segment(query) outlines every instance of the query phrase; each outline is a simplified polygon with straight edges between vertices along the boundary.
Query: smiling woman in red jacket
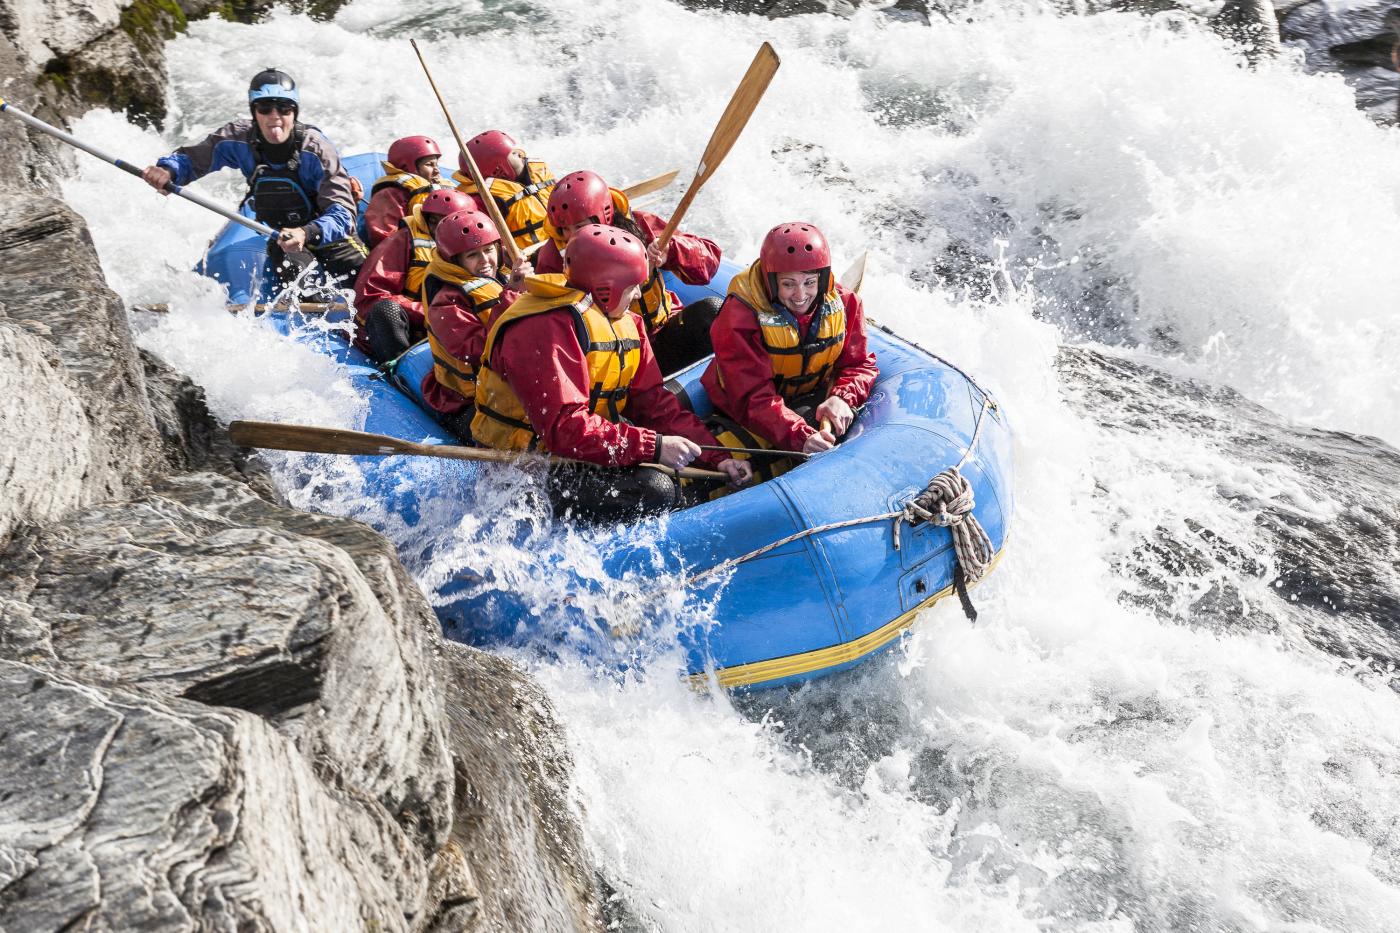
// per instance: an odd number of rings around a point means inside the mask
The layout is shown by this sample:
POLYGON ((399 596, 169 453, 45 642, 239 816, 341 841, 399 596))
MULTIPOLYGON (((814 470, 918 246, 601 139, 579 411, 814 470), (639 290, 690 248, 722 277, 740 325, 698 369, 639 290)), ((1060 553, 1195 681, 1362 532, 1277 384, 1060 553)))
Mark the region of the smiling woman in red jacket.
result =
POLYGON ((507 310, 519 295, 525 277, 533 272, 525 259, 507 277, 500 268, 499 253, 500 234, 489 216, 475 209, 452 214, 439 224, 436 235, 437 249, 427 269, 423 287, 428 338, 435 366, 420 382, 424 399, 437 415, 440 422, 464 440, 470 440, 475 407, 477 371, 491 318, 507 310))
POLYGON ((421 292, 427 268, 433 256, 435 230, 443 218, 459 211, 476 208, 479 203, 469 195, 448 188, 432 192, 400 222, 399 229, 373 249, 361 267, 355 285, 355 346, 383 364, 395 359, 424 335, 424 313, 421 292))
POLYGON ((678 482, 668 474, 637 465, 654 461, 677 469, 696 461, 724 472, 736 486, 752 476, 749 464, 700 447, 717 444, 712 434, 664 386, 641 319, 628 309, 650 272, 642 242, 618 228, 594 224, 578 229, 567 250, 565 273, 527 279, 526 292, 505 311, 492 317, 481 356, 472 433, 478 443, 504 450, 542 450, 610 469, 565 466, 551 470, 548 492, 557 512, 593 521, 616 521, 677 507, 682 501, 678 482))
POLYGON ((563 254, 575 231, 590 223, 616 226, 636 236, 647 247, 648 275, 630 309, 644 321, 662 375, 671 375, 712 353, 709 330, 721 306, 718 298, 706 298, 682 308, 678 298, 667 289, 660 272, 669 271, 686 284, 707 284, 718 271, 722 251, 712 240, 676 230, 663 255, 654 240, 666 227, 666 220, 654 214, 632 210, 625 194, 591 171, 577 171, 561 178, 549 196, 544 229, 548 240, 535 256, 535 269, 550 274, 563 270, 563 254))
POLYGON ((879 372, 875 356, 868 348, 861 298, 833 280, 829 245, 815 225, 795 222, 776 225, 764 238, 758 261, 731 281, 728 296, 711 331, 715 354, 701 381, 714 404, 756 440, 776 448, 814 453, 830 449, 854 421, 855 409, 865 402, 879 372), (830 432, 817 427, 824 420, 831 422, 830 432))

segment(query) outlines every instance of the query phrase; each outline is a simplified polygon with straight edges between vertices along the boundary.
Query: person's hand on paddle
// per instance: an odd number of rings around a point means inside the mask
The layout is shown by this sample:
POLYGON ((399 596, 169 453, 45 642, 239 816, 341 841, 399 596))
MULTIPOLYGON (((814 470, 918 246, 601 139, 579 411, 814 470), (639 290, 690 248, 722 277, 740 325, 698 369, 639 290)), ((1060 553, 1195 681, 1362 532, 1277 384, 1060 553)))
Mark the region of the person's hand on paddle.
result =
POLYGON ((522 258, 516 267, 510 272, 507 282, 508 287, 515 291, 523 291, 526 277, 535 275, 532 264, 528 259, 522 258))
POLYGON ((279 231, 278 242, 279 247, 286 253, 299 252, 306 250, 307 230, 303 227, 283 229, 279 231))
POLYGON ((844 435, 850 426, 854 418, 854 412, 845 400, 833 395, 825 400, 815 411, 815 417, 818 422, 827 421, 831 422, 833 439, 844 435))
POLYGON ((143 170, 141 178, 149 185, 157 190, 163 195, 168 196, 171 192, 165 187, 173 181, 172 174, 167 169, 153 165, 143 170))
POLYGON ((748 484, 753 479, 753 472, 752 467, 747 460, 731 458, 723 461, 719 464, 719 469, 729 477, 730 485, 738 487, 748 484))
POLYGON ((682 436, 676 435, 658 435, 656 458, 657 462, 674 469, 679 469, 687 466, 703 453, 698 444, 682 436))
POLYGON ((663 247, 658 241, 654 241, 647 246, 646 251, 649 263, 649 266, 652 271, 663 267, 666 259, 666 254, 669 248, 668 246, 663 247))
POLYGON ((830 432, 823 430, 818 430, 808 437, 803 445, 802 452, 808 454, 814 454, 824 452, 833 448, 835 443, 835 438, 830 432))

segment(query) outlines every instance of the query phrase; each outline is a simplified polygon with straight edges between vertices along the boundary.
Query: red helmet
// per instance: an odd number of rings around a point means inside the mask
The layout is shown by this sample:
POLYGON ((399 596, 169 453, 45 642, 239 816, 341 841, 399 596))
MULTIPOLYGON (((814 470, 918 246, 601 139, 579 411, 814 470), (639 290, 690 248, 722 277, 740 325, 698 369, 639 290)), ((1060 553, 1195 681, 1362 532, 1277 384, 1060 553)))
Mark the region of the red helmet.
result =
POLYGON ((642 284, 650 272, 645 247, 636 237, 617 228, 600 224, 591 224, 580 229, 574 236, 565 252, 568 280, 570 284, 589 293, 604 312, 610 313, 619 307, 622 293, 632 286, 642 284))
POLYGON ((418 161, 433 156, 440 157, 442 153, 436 142, 427 136, 411 136, 396 140, 388 149, 388 161, 400 170, 416 174, 418 161))
POLYGON ((610 189, 604 180, 594 172, 584 170, 571 173, 560 180, 553 189, 548 200, 547 211, 549 219, 557 230, 587 221, 608 225, 612 223, 614 215, 614 206, 610 189))
POLYGON ((479 203, 475 197, 454 189, 437 189, 428 194, 421 204, 420 209, 424 215, 435 215, 441 217, 464 211, 475 211, 480 209, 479 203))
MULTIPOLYGON (((493 177, 505 179, 513 179, 517 173, 510 167, 509 157, 512 152, 519 148, 514 139, 502 131, 496 130, 488 130, 467 141, 466 147, 484 177, 493 177)), ((465 158, 459 154, 459 166, 464 173, 468 172, 465 158)))
POLYGON ((446 257, 454 257, 462 253, 473 251, 499 241, 500 235, 490 217, 476 210, 463 210, 448 216, 439 223, 434 236, 439 253, 446 257))
POLYGON ((831 266, 830 250, 825 237, 814 225, 800 222, 788 222, 774 227, 765 235, 760 252, 760 259, 764 271, 771 275, 827 269, 831 266))

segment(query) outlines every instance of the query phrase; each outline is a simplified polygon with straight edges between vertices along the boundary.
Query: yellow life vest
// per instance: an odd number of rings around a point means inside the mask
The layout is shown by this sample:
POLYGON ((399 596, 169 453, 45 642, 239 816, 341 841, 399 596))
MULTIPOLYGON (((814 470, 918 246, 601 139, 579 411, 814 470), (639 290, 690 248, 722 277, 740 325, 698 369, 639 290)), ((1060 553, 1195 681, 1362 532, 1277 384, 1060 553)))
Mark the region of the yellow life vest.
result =
POLYGON ((416 174, 405 171, 386 161, 380 162, 386 173, 374 183, 371 189, 371 196, 387 187, 399 187, 407 194, 406 213, 416 209, 431 192, 441 187, 416 174))
POLYGON ((640 369, 642 335, 630 313, 614 322, 593 305, 592 297, 567 286, 563 275, 543 275, 528 280, 526 293, 505 311, 490 322, 478 378, 477 409, 471 426, 474 439, 479 443, 498 449, 517 450, 535 449, 540 444, 522 404, 505 379, 491 368, 491 357, 505 326, 526 317, 567 308, 574 316, 575 334, 584 350, 590 380, 589 407, 592 412, 612 422, 619 421, 625 409, 630 386, 640 369))
MULTIPOLYGON (((547 220, 547 202, 555 182, 544 162, 527 161, 527 174, 531 182, 524 186, 514 180, 491 178, 489 182, 490 192, 517 244, 522 249, 544 239, 544 226, 547 220)), ((459 170, 452 177, 458 184, 458 190, 471 195, 478 195, 477 187, 468 173, 459 170)))
POLYGON ((764 282, 766 275, 759 261, 755 261, 747 271, 731 279, 729 293, 737 296, 754 311, 760 328, 761 340, 769 356, 777 392, 787 401, 814 394, 824 394, 834 380, 832 373, 844 347, 846 332, 845 306, 834 285, 830 285, 804 336, 794 315, 785 308, 769 299, 764 282))
POLYGON ((434 240, 419 207, 415 206, 400 222, 401 226, 407 228, 412 239, 410 255, 404 294, 421 301, 426 270, 436 254, 434 240))
POLYGON ((433 330, 432 315, 427 312, 435 296, 445 287, 457 288, 465 295, 473 312, 488 326, 494 309, 498 306, 503 287, 495 278, 474 277, 462 267, 435 254, 426 271, 422 294, 429 343, 434 363, 433 370, 436 381, 441 385, 456 392, 469 402, 475 400, 477 374, 470 362, 456 357, 446 350, 433 330))
MULTIPOLYGON (((641 289, 638 298, 629 306, 629 310, 637 314, 645 323, 649 335, 654 334, 668 321, 674 312, 661 270, 657 268, 653 270, 641 289)), ((629 201, 623 192, 615 188, 609 188, 616 216, 632 218, 629 201)), ((562 258, 566 248, 564 236, 546 217, 544 228, 545 234, 554 244, 562 258)))

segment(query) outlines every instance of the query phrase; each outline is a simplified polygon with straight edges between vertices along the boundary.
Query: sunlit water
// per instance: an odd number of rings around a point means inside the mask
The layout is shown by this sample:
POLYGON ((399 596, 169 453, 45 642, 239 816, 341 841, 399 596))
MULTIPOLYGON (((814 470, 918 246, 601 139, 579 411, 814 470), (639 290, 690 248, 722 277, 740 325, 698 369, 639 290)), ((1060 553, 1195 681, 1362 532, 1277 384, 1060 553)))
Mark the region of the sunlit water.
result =
MULTIPOLYGON (((1347 613, 1325 613, 1278 585, 1292 543, 1264 526, 1265 514, 1324 526, 1359 508, 1300 462, 1204 429, 1230 405, 1167 387, 1127 416, 1105 369, 1067 378, 1055 362, 1061 344, 1082 341, 1241 393, 1297 422, 1400 440, 1400 390, 1393 376, 1400 335, 1392 297, 1400 292, 1400 143, 1358 115, 1340 79, 1303 76, 1288 59, 1250 73, 1232 51, 1173 15, 1071 17, 972 9, 967 21, 904 25, 876 14, 782 20, 692 13, 656 0, 462 5, 360 0, 328 25, 281 13, 256 28, 206 21, 170 45, 173 106, 164 136, 94 112, 76 130, 133 160, 146 160, 239 113, 245 77, 269 63, 290 69, 302 84, 304 115, 352 153, 416 132, 451 138, 406 41, 418 36, 465 133, 501 125, 559 172, 590 166, 618 184, 692 164, 759 41, 772 40, 784 63, 756 118, 686 220, 745 262, 773 222, 808 218, 829 233, 840 266, 870 248, 866 303, 876 318, 975 372, 1009 409, 1017 433, 1014 547, 976 596, 982 622, 971 628, 953 605, 935 607, 893 651, 850 674, 791 692, 708 698, 684 689, 664 652, 622 682, 581 661, 522 656, 559 704, 576 758, 578 800, 623 925, 668 930, 1394 930, 1400 911, 1400 720, 1384 617, 1348 652, 1319 651, 1318 630, 1352 628, 1347 613), (1149 544, 1213 543, 1199 564, 1149 544)), ((222 297, 188 270, 219 221, 89 162, 67 193, 89 220, 110 281, 130 301, 172 301, 175 313, 141 323, 143 343, 204 384, 216 415, 358 426, 365 411, 345 378, 316 355, 222 310, 222 297)), ((504 523, 467 515, 437 530, 438 558, 414 568, 429 594, 455 566, 486 567, 532 596, 543 627, 552 624, 554 567, 601 575, 587 534, 553 532, 519 501, 519 480, 495 477, 504 523)), ((420 546, 363 497, 353 466, 285 457, 273 461, 294 502, 377 521, 408 551, 420 546)), ((1380 528, 1341 560, 1374 564, 1379 590, 1394 589, 1395 539, 1380 528)), ((629 585, 602 580, 586 609, 605 627, 629 585)), ((232 203, 243 183, 229 174, 201 185, 232 203)))

